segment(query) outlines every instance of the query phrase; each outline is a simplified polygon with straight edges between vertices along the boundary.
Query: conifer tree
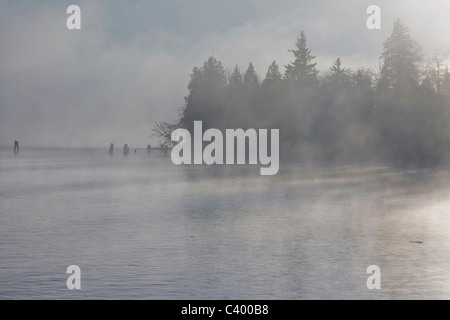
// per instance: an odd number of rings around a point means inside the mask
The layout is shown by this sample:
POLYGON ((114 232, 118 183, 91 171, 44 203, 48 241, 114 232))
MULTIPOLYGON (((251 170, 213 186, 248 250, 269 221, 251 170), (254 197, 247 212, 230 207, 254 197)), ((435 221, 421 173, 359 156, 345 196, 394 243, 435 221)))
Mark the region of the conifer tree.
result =
POLYGON ((343 68, 342 66, 341 59, 337 58, 330 69, 328 76, 327 75, 327 80, 332 87, 335 87, 346 84, 349 80, 348 73, 347 69, 343 68))
POLYGON ((195 67, 191 75, 191 79, 188 85, 189 94, 185 98, 185 104, 180 121, 180 125, 188 130, 192 130, 194 121, 205 121, 205 127, 213 125, 223 112, 223 107, 227 85, 225 73, 222 63, 213 57, 210 57, 201 68, 195 67))
POLYGON ((254 68, 253 64, 250 62, 248 67, 243 77, 243 83, 246 88, 251 89, 257 88, 259 86, 259 82, 258 77, 254 68))
POLYGON ((417 87, 419 84, 419 66, 418 64, 421 60, 420 49, 417 43, 410 37, 408 28, 402 23, 400 19, 397 19, 394 23, 393 31, 389 38, 384 43, 384 48, 381 56, 382 64, 380 75, 380 79, 378 85, 380 89, 409 89, 417 87))
POLYGON ((228 86, 229 88, 232 92, 232 94, 242 89, 243 82, 243 78, 241 73, 238 67, 238 65, 236 65, 234 70, 229 79, 228 86))
POLYGON ((275 61, 273 61, 269 67, 265 78, 263 82, 264 85, 273 84, 279 82, 281 79, 282 81, 282 76, 279 70, 279 67, 275 61))
POLYGON ((311 54, 311 50, 307 46, 307 39, 305 34, 302 30, 301 33, 300 38, 297 39, 296 44, 296 49, 290 50, 288 51, 294 54, 295 60, 286 66, 285 78, 289 80, 316 80, 317 74, 316 66, 317 62, 314 62, 316 57, 311 54))

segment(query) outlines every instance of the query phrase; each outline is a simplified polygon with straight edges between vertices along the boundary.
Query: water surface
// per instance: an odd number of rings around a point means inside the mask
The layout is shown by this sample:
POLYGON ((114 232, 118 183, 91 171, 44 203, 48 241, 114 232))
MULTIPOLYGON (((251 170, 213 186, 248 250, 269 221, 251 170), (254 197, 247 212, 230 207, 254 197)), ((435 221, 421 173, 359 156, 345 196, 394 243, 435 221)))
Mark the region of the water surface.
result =
POLYGON ((450 299, 450 174, 447 170, 398 171, 385 167, 338 166, 325 168, 295 165, 282 165, 277 176, 259 176, 259 167, 178 167, 157 152, 130 154, 126 159, 119 153, 110 158, 106 150, 86 149, 23 149, 17 157, 8 149, 0 149, 0 299, 343 299, 450 299), (65 269, 73 263, 81 267, 81 290, 67 290, 65 269), (368 291, 366 268, 371 265, 380 265, 382 290, 368 291))

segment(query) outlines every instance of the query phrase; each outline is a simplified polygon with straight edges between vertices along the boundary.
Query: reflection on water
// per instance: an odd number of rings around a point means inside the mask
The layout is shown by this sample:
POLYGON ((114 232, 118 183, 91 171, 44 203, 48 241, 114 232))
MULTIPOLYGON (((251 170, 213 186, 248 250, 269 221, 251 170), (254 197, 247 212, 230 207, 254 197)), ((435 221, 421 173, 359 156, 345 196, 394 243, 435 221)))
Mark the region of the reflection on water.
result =
POLYGON ((349 167, 317 168, 283 165, 276 177, 259 176, 259 167, 175 167, 168 158, 142 153, 110 157, 105 150, 48 149, 22 150, 17 157, 8 149, 0 152, 0 298, 79 299, 89 298, 110 299, 343 299, 450 298, 450 173, 444 170, 399 172, 383 167, 349 167), (80 265, 82 291, 66 290, 66 267, 73 264, 80 265), (371 291, 366 288, 367 266, 380 265, 382 290, 371 291))

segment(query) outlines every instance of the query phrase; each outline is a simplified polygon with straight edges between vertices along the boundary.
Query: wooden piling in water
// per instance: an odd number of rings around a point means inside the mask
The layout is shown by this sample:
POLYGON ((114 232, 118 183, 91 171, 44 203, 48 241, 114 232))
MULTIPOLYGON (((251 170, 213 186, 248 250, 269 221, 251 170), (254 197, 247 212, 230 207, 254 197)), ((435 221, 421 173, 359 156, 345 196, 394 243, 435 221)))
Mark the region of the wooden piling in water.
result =
POLYGON ((14 153, 17 154, 19 153, 19 142, 16 140, 14 143, 14 153))
MULTIPOLYGON (((151 147, 153 146, 149 145, 148 144, 146 148, 130 148, 128 144, 124 144, 123 150, 123 154, 125 157, 129 155, 131 150, 132 152, 136 154, 140 151, 144 151, 146 150, 148 154, 152 154, 152 149, 155 150, 159 150, 161 154, 167 155, 170 149, 168 146, 162 145, 159 147, 151 147)), ((111 157, 113 156, 114 150, 114 145, 115 144, 111 143, 108 151, 111 157)), ((18 150, 18 145, 17 148, 18 150)))
POLYGON ((125 144, 124 147, 123 152, 124 156, 128 156, 129 152, 128 144, 125 144))

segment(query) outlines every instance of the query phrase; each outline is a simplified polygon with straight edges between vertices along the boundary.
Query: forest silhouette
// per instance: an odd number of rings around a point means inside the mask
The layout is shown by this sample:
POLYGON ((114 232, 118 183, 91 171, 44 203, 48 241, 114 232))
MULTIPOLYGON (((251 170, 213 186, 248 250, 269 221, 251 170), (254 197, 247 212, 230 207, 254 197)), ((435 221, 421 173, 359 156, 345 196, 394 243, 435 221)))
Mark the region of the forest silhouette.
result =
POLYGON ((341 59, 337 58, 327 72, 319 73, 315 57, 308 47, 306 34, 302 31, 291 52, 294 58, 292 62, 288 63, 283 74, 275 61, 269 66, 265 78, 261 82, 251 62, 243 74, 237 65, 231 75, 227 75, 221 62, 212 56, 199 67, 194 67, 188 86, 189 93, 175 123, 155 122, 154 134, 160 138, 163 145, 172 145, 171 134, 176 128, 184 128, 192 132, 194 121, 202 121, 204 130, 215 128, 222 130, 230 128, 280 129, 280 160, 308 163, 383 163, 402 168, 434 167, 447 164, 450 145, 450 131, 448 125, 450 118, 450 72, 438 56, 425 63, 419 45, 411 38, 408 28, 397 18, 390 36, 383 44, 379 70, 364 69, 352 70, 344 67, 341 59))

